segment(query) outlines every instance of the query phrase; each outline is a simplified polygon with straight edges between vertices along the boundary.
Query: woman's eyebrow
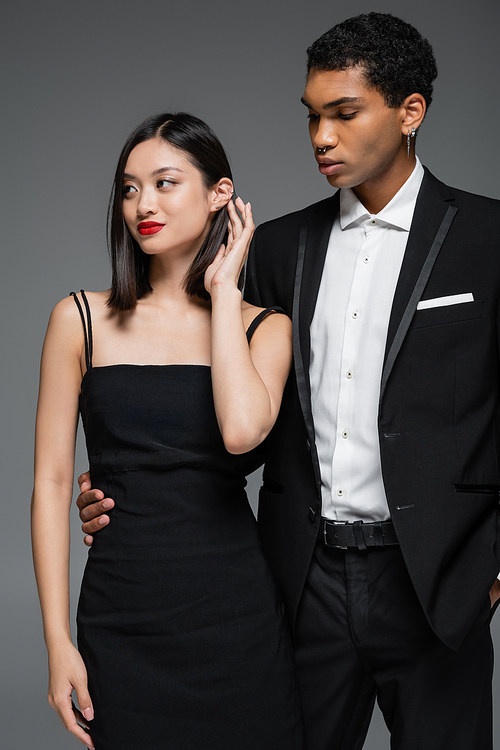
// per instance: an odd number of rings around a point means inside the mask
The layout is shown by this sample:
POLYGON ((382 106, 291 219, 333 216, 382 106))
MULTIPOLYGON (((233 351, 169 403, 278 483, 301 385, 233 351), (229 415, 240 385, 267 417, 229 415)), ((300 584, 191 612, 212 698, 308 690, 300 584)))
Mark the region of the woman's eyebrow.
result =
MULTIPOLYGON (((163 173, 167 171, 170 171, 183 172, 183 170, 179 168, 172 166, 166 166, 153 171, 151 174, 152 176, 156 176, 163 173)), ((124 173, 123 177, 129 179, 135 179, 135 176, 129 173, 124 173)))
POLYGON ((167 167, 160 168, 152 172, 152 176, 155 176, 167 171, 172 171, 181 172, 185 171, 181 169, 176 167, 171 166, 167 166, 167 167))

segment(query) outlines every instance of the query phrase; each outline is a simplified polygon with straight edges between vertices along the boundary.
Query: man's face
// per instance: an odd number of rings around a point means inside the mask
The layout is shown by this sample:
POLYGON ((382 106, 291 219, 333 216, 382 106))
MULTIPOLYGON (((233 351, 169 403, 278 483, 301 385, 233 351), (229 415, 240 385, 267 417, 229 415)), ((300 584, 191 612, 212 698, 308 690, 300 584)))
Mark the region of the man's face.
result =
POLYGON ((406 157, 402 124, 406 109, 388 107, 381 93, 374 88, 368 87, 362 68, 358 66, 342 70, 325 71, 312 69, 308 76, 302 101, 309 109, 309 132, 320 171, 326 176, 330 185, 341 188, 376 185, 392 174, 406 157))

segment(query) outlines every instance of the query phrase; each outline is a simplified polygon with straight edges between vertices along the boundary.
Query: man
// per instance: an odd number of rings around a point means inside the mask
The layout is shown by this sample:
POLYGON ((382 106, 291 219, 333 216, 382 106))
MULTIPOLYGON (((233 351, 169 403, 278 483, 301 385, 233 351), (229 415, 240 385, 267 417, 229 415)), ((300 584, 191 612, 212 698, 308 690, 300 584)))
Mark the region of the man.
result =
MULTIPOLYGON (((362 747, 376 696, 398 750, 491 750, 491 697, 492 649, 489 629, 490 607, 499 597, 500 546, 496 541, 500 481, 497 454, 498 407, 500 260, 498 243, 499 203, 446 187, 415 158, 415 138, 432 98, 432 85, 437 72, 431 47, 410 24, 387 14, 369 13, 341 23, 322 36, 308 49, 308 76, 302 101, 309 111, 310 136, 320 171, 338 192, 324 201, 261 226, 256 232, 248 264, 247 300, 258 305, 280 304, 293 319, 295 363, 276 426, 267 441, 267 457, 259 503, 259 527, 264 548, 284 595, 294 637, 309 750, 356 750, 362 747)), ((86 491, 79 500, 86 533, 97 530, 104 502, 85 508, 97 496, 86 491)))

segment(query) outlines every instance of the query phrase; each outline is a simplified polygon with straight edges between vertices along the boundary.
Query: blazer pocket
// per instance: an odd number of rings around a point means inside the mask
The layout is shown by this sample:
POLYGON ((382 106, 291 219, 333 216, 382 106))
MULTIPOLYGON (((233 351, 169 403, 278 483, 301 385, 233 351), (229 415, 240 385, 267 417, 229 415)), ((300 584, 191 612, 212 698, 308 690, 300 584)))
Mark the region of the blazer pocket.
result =
POLYGON ((454 484, 453 488, 455 492, 460 493, 478 494, 494 496, 498 498, 500 495, 500 485, 488 485, 458 484, 454 484))
POLYGON ((477 301, 446 306, 436 307, 419 310, 415 313, 411 327, 416 328, 428 327, 442 325, 477 319, 482 317, 483 313, 483 300, 475 300, 477 301))
POLYGON ((283 494, 284 490, 284 486, 280 483, 274 480, 268 478, 264 478, 263 483, 261 487, 261 491, 267 492, 273 494, 283 494))

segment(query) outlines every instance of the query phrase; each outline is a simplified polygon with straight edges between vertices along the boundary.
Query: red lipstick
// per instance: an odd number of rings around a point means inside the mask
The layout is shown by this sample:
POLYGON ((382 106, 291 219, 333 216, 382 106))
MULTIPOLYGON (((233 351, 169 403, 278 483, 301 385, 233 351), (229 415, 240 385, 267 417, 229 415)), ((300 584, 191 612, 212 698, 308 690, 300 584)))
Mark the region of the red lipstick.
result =
POLYGON ((166 225, 155 222, 149 221, 141 222, 137 225, 138 230, 141 235, 150 235, 158 233, 166 225))

